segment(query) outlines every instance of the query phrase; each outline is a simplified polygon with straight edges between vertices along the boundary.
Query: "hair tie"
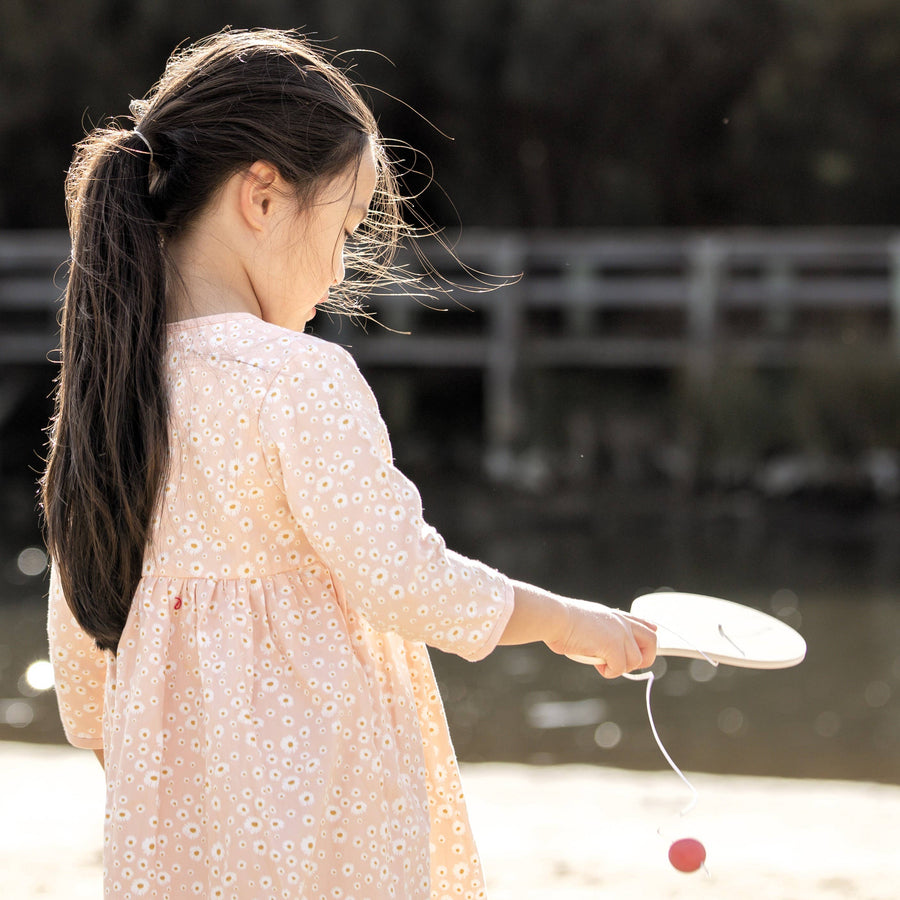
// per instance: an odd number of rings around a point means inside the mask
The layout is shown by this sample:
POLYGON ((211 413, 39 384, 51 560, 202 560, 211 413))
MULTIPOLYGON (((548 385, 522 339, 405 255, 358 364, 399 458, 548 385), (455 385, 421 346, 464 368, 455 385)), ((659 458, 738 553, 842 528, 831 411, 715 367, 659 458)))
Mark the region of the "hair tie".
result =
POLYGON ((144 144, 146 146, 149 153, 149 163, 151 166, 154 162, 154 154, 152 146, 144 134, 136 127, 133 130, 133 134, 137 136, 144 144))

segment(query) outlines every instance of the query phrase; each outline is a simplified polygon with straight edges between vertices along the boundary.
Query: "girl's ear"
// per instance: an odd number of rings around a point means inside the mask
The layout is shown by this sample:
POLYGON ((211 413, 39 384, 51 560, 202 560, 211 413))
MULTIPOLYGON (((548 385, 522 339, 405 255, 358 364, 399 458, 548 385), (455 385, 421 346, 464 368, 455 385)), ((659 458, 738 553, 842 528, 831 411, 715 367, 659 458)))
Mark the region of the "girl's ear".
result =
POLYGON ((281 176, 272 164, 262 161, 257 161, 250 166, 241 179, 238 195, 239 212, 246 225, 254 231, 264 231, 274 219, 273 212, 278 201, 283 198, 284 194, 281 176))

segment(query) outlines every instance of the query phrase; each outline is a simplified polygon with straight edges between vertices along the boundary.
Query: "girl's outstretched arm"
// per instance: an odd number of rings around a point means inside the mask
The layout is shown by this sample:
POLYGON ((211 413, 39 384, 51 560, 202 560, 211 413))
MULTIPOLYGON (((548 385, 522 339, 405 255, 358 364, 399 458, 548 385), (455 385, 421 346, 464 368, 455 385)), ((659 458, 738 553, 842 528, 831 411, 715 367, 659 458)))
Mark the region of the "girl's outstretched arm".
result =
POLYGON ((542 641, 558 654, 602 658, 606 662, 595 666, 605 678, 615 678, 633 669, 649 667, 656 657, 656 626, 624 612, 595 603, 563 597, 525 583, 514 581, 515 607, 499 642, 508 645, 542 641))

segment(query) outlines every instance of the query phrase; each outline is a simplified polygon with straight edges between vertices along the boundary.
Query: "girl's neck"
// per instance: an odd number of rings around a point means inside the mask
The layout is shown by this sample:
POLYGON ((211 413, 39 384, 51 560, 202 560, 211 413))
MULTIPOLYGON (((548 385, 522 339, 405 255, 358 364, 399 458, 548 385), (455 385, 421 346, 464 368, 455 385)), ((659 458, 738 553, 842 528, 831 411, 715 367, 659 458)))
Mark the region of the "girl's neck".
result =
POLYGON ((217 222, 207 221, 171 243, 168 249, 169 273, 167 282, 168 320, 172 322, 231 312, 247 312, 261 317, 260 307, 251 281, 238 253, 222 229, 216 228, 217 222))
POLYGON ((213 315, 235 312, 248 312, 257 316, 261 315, 258 304, 247 302, 243 293, 217 279, 210 279, 198 272, 190 270, 186 273, 180 269, 170 275, 167 291, 168 299, 168 321, 173 322, 213 315))

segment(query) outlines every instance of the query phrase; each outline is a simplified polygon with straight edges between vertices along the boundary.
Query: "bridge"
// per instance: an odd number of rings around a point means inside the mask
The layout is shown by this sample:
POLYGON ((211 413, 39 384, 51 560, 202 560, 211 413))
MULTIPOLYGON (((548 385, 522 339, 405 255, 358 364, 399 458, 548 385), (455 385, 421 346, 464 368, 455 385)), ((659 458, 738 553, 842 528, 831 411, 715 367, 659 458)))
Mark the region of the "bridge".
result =
MULTIPOLYGON (((425 300, 387 296, 373 298, 371 305, 384 327, 369 325, 365 333, 334 317, 318 316, 316 332, 349 347, 364 369, 392 368, 472 369, 482 373, 485 411, 484 436, 489 447, 501 451, 514 440, 527 398, 523 396, 523 372, 555 369, 681 369, 700 380, 713 378, 720 363, 761 367, 795 366, 855 350, 872 359, 900 358, 900 232, 881 229, 739 230, 694 232, 500 232, 468 228, 450 254, 426 240, 421 248, 453 289, 425 300), (479 291, 484 282, 504 281, 497 291, 479 291)), ((46 366, 58 344, 57 314, 64 287, 68 237, 60 231, 0 232, 0 415, 15 405, 17 384, 28 371, 46 366)))

